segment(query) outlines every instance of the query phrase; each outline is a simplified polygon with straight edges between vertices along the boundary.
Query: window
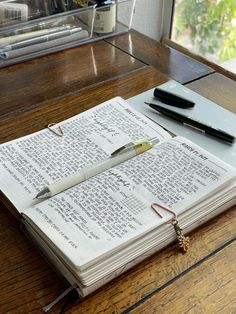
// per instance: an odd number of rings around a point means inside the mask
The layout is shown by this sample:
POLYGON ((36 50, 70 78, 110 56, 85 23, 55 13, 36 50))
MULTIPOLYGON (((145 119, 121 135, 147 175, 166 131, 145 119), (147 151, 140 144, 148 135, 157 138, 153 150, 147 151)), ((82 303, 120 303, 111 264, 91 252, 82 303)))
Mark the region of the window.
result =
POLYGON ((132 27, 142 33, 158 41, 165 37, 169 38, 176 43, 209 60, 224 67, 230 71, 236 73, 236 0, 144 0, 136 0, 135 12, 132 27))
POLYGON ((154 39, 159 41, 163 36, 169 37, 169 33, 171 26, 172 8, 175 0, 137 0, 136 1, 135 9, 133 19, 132 28, 154 39))
POLYGON ((175 0, 171 39, 177 43, 202 56, 215 63, 219 64, 232 72, 236 72, 236 0, 175 0))

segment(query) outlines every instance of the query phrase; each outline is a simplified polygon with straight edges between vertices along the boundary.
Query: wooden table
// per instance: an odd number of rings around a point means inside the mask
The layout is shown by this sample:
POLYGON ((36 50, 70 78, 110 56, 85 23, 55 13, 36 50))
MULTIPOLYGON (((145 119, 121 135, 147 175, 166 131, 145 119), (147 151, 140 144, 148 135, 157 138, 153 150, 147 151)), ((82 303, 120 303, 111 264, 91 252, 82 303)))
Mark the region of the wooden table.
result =
MULTIPOLYGON (((131 30, 131 33, 57 53, 20 64, 0 69, 0 143, 43 129, 49 123, 60 121, 79 113, 117 95, 128 98, 160 84, 170 79, 174 79, 236 113, 236 82, 216 72, 212 68, 189 57, 179 51, 149 39, 131 30)), ((149 258, 82 301, 76 302, 69 308, 68 313, 210 313, 236 313, 236 209, 232 208, 191 233, 191 249, 187 255, 183 255, 174 249, 174 244, 149 258)), ((0 313, 42 313, 41 308, 66 289, 67 283, 55 273, 20 229, 19 223, 1 202, 0 204, 0 313)), ((62 306, 61 302, 50 313, 58 313, 62 306)))

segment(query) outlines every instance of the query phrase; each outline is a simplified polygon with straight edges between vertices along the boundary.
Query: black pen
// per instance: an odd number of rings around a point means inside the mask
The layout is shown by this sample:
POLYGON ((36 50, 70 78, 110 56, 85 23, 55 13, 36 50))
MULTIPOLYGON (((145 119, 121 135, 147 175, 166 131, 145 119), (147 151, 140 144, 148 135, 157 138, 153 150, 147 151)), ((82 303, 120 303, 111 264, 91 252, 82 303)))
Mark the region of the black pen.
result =
POLYGON ((146 105, 147 103, 150 107, 164 115, 187 126, 191 127, 202 132, 227 142, 231 144, 233 144, 235 140, 235 138, 233 135, 229 134, 222 130, 218 129, 194 119, 191 118, 187 116, 176 112, 158 105, 145 102, 146 105))
POLYGON ((194 102, 187 99, 178 95, 174 94, 170 92, 159 88, 155 88, 154 93, 154 97, 166 104, 177 107, 184 108, 190 108, 194 107, 195 103, 194 102))

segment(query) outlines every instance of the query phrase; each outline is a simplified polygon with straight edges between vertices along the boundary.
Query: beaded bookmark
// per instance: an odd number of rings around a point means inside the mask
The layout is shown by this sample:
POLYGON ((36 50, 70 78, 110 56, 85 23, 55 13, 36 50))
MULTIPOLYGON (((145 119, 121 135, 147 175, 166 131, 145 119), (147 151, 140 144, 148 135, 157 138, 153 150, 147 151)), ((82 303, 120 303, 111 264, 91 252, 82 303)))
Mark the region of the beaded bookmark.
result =
POLYGON ((171 213, 173 216, 171 219, 165 222, 167 224, 171 224, 174 228, 177 238, 179 246, 179 247, 183 253, 185 253, 187 252, 189 248, 190 238, 185 236, 184 236, 183 232, 178 223, 177 217, 176 213, 172 210, 159 204, 155 203, 154 202, 151 206, 151 207, 159 216, 159 217, 163 218, 161 214, 159 213, 158 208, 158 207, 163 209, 171 213))

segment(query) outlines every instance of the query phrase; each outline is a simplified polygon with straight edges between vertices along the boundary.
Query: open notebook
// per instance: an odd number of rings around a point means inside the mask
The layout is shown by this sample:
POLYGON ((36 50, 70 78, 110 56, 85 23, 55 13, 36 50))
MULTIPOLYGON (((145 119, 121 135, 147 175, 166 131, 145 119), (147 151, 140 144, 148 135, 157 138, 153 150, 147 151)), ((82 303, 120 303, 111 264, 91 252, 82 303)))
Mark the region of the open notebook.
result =
POLYGON ((54 265, 72 285, 76 286, 80 295, 85 296, 148 256, 175 240, 175 233, 173 227, 165 223, 172 215, 160 209, 162 219, 151 207, 152 202, 162 204, 173 209, 178 216, 179 223, 183 230, 187 232, 235 204, 236 180, 236 169, 230 166, 190 141, 182 137, 172 137, 156 124, 131 107, 119 96, 61 123, 64 134, 61 138, 47 129, 1 145, 0 150, 0 187, 5 200, 11 201, 10 210, 20 213, 24 225, 30 235, 54 265), (45 200, 34 200, 36 194, 46 185, 107 157, 115 150, 131 141, 142 138, 151 139, 157 137, 159 143, 149 150, 95 176, 63 192, 45 200))

